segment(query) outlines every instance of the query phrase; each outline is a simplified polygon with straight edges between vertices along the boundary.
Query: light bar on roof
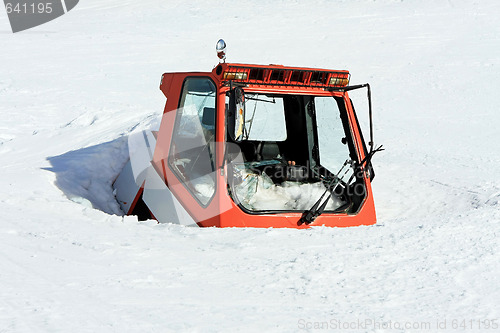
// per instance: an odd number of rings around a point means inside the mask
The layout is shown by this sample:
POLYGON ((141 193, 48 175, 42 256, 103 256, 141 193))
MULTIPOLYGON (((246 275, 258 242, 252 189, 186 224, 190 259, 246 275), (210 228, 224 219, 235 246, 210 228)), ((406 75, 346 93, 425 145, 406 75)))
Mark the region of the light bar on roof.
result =
POLYGON ((269 85, 302 87, 328 88, 333 86, 338 87, 343 87, 349 84, 349 71, 335 71, 308 69, 288 68, 283 66, 279 67, 272 65, 268 67, 261 66, 257 67, 249 66, 229 65, 222 74, 223 81, 235 81, 244 82, 250 85, 269 85))

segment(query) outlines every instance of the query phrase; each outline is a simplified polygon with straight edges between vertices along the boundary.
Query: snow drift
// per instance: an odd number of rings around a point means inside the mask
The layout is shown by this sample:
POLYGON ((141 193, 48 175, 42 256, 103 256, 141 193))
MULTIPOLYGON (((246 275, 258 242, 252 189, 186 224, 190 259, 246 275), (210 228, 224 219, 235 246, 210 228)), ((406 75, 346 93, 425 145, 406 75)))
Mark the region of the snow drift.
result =
MULTIPOLYGON (((0 214, 0 332, 195 331, 314 331, 315 323, 355 322, 369 319, 379 324, 350 331, 388 331, 386 323, 429 323, 435 332, 438 322, 465 321, 472 331, 479 331, 478 321, 499 320, 499 282, 500 183, 494 173, 500 162, 497 146, 500 140, 497 89, 500 66, 498 11, 498 1, 439 2, 378 0, 294 2, 214 2, 104 1, 87 0, 57 20, 25 32, 11 35, 7 16, 0 10, 0 38, 2 46, 0 73, 0 214), (302 66, 347 69, 352 73, 351 83, 372 83, 377 140, 388 149, 374 161, 377 174, 374 185, 378 222, 376 226, 341 229, 314 228, 310 230, 194 229, 119 216, 110 184, 127 158, 126 137, 143 128, 163 110, 164 98, 157 86, 162 72, 170 71, 210 70, 217 61, 213 45, 222 36, 228 44, 227 60, 248 63, 279 63, 302 66)), ((352 95, 363 126, 364 95, 352 95)), ((400 327, 392 331, 411 331, 400 327)))

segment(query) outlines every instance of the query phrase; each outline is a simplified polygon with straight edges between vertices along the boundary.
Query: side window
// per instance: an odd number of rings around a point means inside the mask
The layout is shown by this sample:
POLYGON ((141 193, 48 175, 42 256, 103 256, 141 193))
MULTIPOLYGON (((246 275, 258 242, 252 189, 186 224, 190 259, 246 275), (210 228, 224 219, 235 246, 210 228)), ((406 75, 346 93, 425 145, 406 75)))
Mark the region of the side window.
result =
MULTIPOLYGON (((350 158, 349 149, 345 141, 346 136, 340 115, 340 110, 336 100, 332 97, 315 97, 316 120, 318 125, 318 133, 320 160, 322 166, 326 168, 331 172, 336 174, 342 166, 346 160, 350 158)), ((348 174, 346 179, 348 179, 352 173, 348 174)))
POLYGON ((215 192, 215 141, 216 107, 215 101, 216 93, 216 88, 213 82, 207 78, 187 78, 184 83, 172 138, 172 143, 168 160, 170 167, 181 181, 202 205, 207 205, 215 192))

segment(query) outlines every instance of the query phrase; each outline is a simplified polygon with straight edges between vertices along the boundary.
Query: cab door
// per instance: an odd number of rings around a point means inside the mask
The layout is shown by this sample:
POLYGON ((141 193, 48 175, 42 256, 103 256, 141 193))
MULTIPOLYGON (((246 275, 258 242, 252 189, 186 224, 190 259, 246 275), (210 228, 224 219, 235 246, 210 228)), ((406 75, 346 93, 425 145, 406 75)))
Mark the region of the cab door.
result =
MULTIPOLYGON (((164 176, 164 182, 184 211, 199 225, 217 225, 218 211, 218 206, 215 199, 217 187, 216 156, 216 126, 217 88, 215 82, 208 76, 186 76, 182 82, 182 88, 178 91, 177 108, 173 110, 166 110, 160 129, 154 160, 155 169, 164 176)), ((169 99, 175 97, 170 94, 169 99)), ((159 216, 154 216, 160 221, 159 216)))

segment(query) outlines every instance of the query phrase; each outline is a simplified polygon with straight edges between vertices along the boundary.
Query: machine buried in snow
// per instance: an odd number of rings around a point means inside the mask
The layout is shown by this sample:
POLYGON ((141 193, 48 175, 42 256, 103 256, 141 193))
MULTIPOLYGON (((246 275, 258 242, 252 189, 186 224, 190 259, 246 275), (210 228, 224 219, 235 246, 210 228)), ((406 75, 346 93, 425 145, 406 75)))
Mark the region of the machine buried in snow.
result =
POLYGON ((375 224, 376 218, 371 184, 374 174, 370 158, 381 148, 374 148, 372 129, 370 88, 368 84, 349 86, 350 72, 295 67, 251 65, 225 63, 225 43, 221 40, 218 44, 219 63, 212 72, 166 73, 162 75, 160 87, 167 99, 159 131, 144 131, 129 138, 130 160, 113 184, 117 200, 126 214, 138 215, 140 219, 154 218, 161 222, 169 222, 187 225, 226 227, 286 227, 303 228, 320 225, 342 227, 375 224), (370 141, 367 148, 348 91, 366 87, 368 91, 370 126, 370 141))

